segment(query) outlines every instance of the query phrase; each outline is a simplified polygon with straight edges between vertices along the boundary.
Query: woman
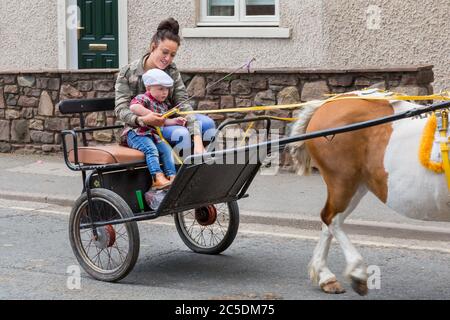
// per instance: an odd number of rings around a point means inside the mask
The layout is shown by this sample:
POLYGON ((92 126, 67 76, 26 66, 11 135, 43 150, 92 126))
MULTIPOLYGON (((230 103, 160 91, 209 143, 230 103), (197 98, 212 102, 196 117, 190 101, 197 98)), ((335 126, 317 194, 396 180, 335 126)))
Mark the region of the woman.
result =
MULTIPOLYGON (((119 73, 116 83, 115 90, 115 111, 118 120, 129 126, 134 127, 147 125, 161 127, 165 121, 160 114, 152 113, 145 116, 138 116, 132 113, 129 107, 131 99, 137 95, 145 92, 145 87, 142 80, 142 75, 147 71, 151 69, 156 68, 163 70, 174 80, 174 85, 169 94, 168 100, 173 107, 185 101, 188 97, 187 92, 179 71, 173 61, 180 46, 179 25, 175 19, 169 18, 160 23, 155 34, 152 39, 150 45, 149 52, 141 58, 122 68, 119 73)), ((203 115, 187 115, 187 120, 186 127, 178 126, 162 127, 162 133, 164 138, 178 150, 183 150, 184 155, 190 154, 191 144, 191 137, 193 137, 194 147, 194 153, 199 154, 204 152, 203 141, 202 137, 206 140, 211 140, 215 130, 215 125, 212 119, 203 115)), ((191 105, 186 103, 179 106, 180 111, 192 111, 191 105)), ((126 137, 122 141, 126 141, 126 137)))

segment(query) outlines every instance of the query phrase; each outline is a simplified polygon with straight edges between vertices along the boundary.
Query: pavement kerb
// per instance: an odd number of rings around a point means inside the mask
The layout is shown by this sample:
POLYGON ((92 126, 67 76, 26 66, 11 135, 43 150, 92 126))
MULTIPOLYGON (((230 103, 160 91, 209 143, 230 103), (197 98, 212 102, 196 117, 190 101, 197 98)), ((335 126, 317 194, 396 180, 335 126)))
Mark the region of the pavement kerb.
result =
MULTIPOLYGON (((450 230, 446 228, 412 225, 413 224, 383 223, 374 221, 358 220, 351 220, 345 222, 344 229, 348 232, 354 234, 370 235, 374 236, 382 234, 383 237, 402 238, 409 238, 419 240, 450 241, 450 230)), ((322 224, 319 218, 315 219, 294 214, 274 215, 268 212, 257 212, 241 210, 240 215, 240 220, 242 223, 271 225, 285 227, 289 227, 310 230, 320 230, 322 224)), ((61 206, 70 207, 74 204, 75 200, 65 196, 51 196, 43 194, 0 190, 0 199, 23 201, 47 203, 61 206)))
POLYGON ((75 203, 75 199, 71 199, 65 196, 49 196, 44 194, 36 193, 21 192, 11 191, 6 191, 0 190, 0 198, 7 200, 29 201, 30 202, 39 202, 57 205, 61 206, 70 207, 75 203))

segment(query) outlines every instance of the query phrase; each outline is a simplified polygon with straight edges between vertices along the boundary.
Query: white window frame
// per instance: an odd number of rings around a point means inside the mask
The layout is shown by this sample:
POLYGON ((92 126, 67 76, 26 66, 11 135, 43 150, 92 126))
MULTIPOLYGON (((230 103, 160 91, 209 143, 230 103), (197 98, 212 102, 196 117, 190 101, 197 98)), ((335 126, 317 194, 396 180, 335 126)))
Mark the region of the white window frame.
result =
POLYGON ((275 0, 275 15, 271 16, 246 16, 245 11, 246 5, 245 0, 234 0, 235 14, 234 16, 208 16, 207 14, 208 0, 200 0, 199 16, 199 20, 196 26, 279 26, 279 0, 275 0))

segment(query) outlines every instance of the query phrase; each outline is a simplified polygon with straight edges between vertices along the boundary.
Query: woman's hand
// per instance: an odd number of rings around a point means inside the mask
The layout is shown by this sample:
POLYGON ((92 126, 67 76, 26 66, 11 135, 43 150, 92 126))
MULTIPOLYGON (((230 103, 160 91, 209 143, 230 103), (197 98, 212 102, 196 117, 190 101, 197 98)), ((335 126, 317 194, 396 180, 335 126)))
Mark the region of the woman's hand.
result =
POLYGON ((163 126, 166 119, 162 117, 162 114, 152 112, 148 114, 140 117, 140 118, 146 125, 151 126, 159 127, 163 126))
POLYGON ((176 125, 181 126, 185 126, 187 121, 185 118, 181 117, 176 117, 178 118, 168 119, 165 122, 165 126, 174 126, 176 125))

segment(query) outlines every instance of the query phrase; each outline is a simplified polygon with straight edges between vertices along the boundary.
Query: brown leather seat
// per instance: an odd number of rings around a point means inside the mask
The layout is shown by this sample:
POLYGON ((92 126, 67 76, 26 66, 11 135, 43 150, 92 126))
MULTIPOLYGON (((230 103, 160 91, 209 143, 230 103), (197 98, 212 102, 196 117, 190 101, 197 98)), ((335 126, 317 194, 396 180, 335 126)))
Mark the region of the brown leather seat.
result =
MULTIPOLYGON (((79 147, 78 150, 78 162, 80 163, 92 165, 99 165, 119 163, 125 163, 136 162, 145 160, 145 155, 140 151, 130 148, 118 145, 105 145, 103 146, 79 147)), ((70 162, 75 162, 74 150, 69 151, 69 158, 70 162)))

